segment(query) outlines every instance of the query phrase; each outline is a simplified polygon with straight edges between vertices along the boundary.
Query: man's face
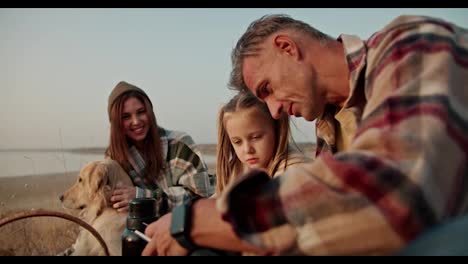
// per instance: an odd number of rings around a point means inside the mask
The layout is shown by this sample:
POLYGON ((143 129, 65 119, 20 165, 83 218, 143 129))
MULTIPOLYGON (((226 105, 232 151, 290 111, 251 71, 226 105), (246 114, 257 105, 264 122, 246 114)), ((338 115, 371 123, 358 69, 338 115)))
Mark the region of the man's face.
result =
POLYGON ((322 112, 324 108, 325 102, 324 98, 320 98, 318 86, 314 69, 303 60, 298 59, 285 52, 278 47, 274 46, 272 41, 268 39, 260 45, 261 49, 257 56, 251 56, 244 59, 242 70, 244 81, 249 90, 261 100, 267 103, 268 107, 273 118, 278 119, 281 112, 298 117, 302 117, 308 121, 312 121, 318 117, 322 112))

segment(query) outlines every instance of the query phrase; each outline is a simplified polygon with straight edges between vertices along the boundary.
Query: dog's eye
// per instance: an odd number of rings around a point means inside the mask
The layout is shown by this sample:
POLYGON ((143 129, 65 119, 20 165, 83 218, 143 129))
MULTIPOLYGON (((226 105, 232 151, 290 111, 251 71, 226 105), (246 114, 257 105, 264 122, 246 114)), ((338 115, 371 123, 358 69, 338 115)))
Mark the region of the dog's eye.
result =
POLYGON ((78 182, 82 182, 82 178, 80 177, 78 181, 78 182))

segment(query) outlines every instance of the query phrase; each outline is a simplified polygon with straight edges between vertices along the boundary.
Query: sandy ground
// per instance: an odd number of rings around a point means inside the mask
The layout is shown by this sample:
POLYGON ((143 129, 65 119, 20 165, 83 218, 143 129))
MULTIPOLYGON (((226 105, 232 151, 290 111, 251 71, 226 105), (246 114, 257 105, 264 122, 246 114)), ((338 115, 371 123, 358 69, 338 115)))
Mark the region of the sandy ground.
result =
MULTIPOLYGON (((56 174, 10 177, 0 177, 0 217, 12 211, 37 209, 56 210, 61 210, 61 205, 59 200, 59 196, 76 181, 78 172, 69 172, 71 173, 56 174)), ((209 165, 210 169, 210 172, 214 171, 214 165, 209 165)))
POLYGON ((77 172, 71 173, 27 176, 13 177, 4 177, 0 178, 0 215, 2 215, 9 211, 36 209, 56 210, 61 208, 59 198, 60 194, 75 182, 78 174, 77 172))

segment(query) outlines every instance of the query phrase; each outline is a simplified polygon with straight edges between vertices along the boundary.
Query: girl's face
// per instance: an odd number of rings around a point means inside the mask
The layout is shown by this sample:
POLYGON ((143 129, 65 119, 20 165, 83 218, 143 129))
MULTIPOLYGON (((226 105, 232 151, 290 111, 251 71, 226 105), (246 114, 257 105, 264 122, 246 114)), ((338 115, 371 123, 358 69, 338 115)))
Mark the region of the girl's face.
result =
POLYGON ((232 113, 226 113, 224 117, 226 131, 237 156, 244 165, 244 167, 250 168, 260 168, 267 169, 268 166, 274 155, 276 142, 275 141, 276 137, 274 129, 274 121, 256 108, 252 107, 252 108, 242 110, 232 113))
POLYGON ((146 109, 144 105, 140 100, 135 97, 130 97, 124 102, 122 116, 122 121, 123 133, 135 143, 140 142, 144 140, 149 130, 150 126, 149 117, 146 109))

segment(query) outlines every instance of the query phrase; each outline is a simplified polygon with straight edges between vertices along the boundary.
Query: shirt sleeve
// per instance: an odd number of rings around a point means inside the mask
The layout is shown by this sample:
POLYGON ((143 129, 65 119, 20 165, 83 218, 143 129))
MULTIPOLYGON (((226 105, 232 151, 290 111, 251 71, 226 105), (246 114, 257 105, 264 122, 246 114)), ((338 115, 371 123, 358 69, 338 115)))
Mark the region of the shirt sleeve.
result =
POLYGON ((136 188, 135 198, 155 198, 158 202, 163 196, 163 191, 158 187, 150 189, 148 186, 143 183, 141 179, 135 171, 136 170, 132 170, 128 173, 131 178, 136 188), (136 181, 135 183, 135 179, 139 179, 136 181))
POLYGON ((287 169, 284 174, 270 181, 263 173, 253 173, 243 178, 221 195, 217 202, 218 208, 240 237, 275 254, 337 255, 390 254, 400 249, 424 230, 466 211, 468 187, 467 176, 468 136, 464 131, 468 131, 468 103, 468 71, 467 40, 463 43, 456 40, 468 39, 467 31, 458 29, 453 25, 439 21, 419 23, 400 21, 404 26, 395 26, 384 34, 377 34, 369 43, 365 91, 368 102, 350 149, 337 154, 323 153, 313 162, 287 169))
POLYGON ((177 200, 171 202, 179 203, 186 199, 191 199, 198 196, 206 198, 214 193, 214 188, 210 181, 210 176, 208 173, 208 169, 202 157, 201 153, 197 148, 193 140, 188 134, 184 134, 182 137, 178 138, 176 143, 170 143, 174 145, 169 152, 170 158, 170 167, 172 178, 172 187, 169 188, 172 193, 170 196, 177 200))

